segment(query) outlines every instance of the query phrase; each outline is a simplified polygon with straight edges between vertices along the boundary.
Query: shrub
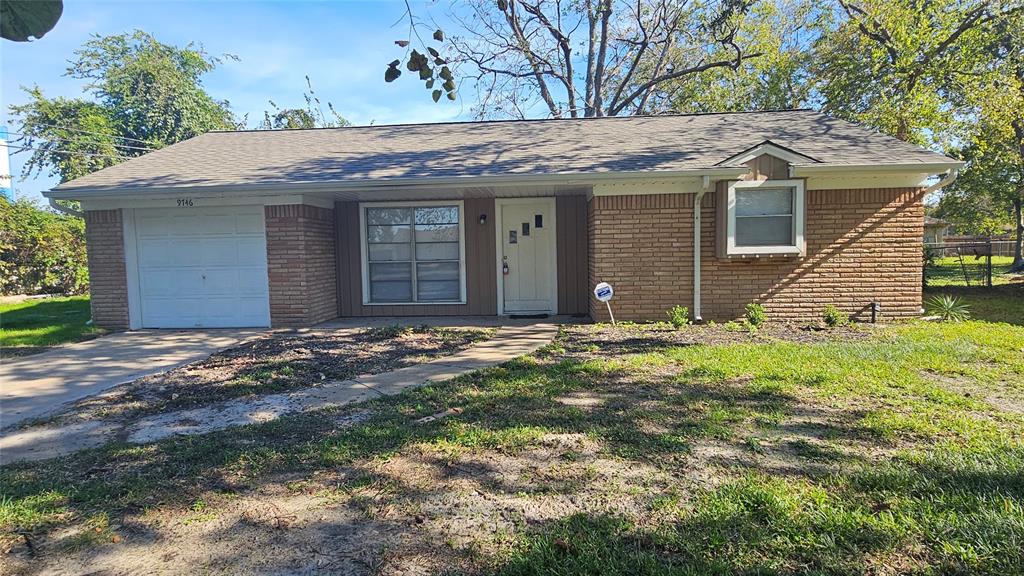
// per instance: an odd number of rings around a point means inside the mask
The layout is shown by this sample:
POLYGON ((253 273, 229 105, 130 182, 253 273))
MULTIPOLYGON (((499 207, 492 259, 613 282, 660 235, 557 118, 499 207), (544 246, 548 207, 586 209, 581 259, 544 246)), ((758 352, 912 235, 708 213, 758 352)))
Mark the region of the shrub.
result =
POLYGON ((944 322, 958 322, 970 319, 969 306, 961 301, 959 297, 954 296, 948 295, 935 296, 926 303, 926 307, 930 314, 937 316, 944 322))
POLYGON ((675 305, 666 312, 670 323, 671 323, 674 328, 679 329, 688 324, 689 325, 688 308, 680 305, 675 305))
POLYGON ((747 321, 751 326, 758 327, 762 325, 767 320, 767 316, 762 305, 755 303, 750 303, 745 306, 745 316, 747 321))
POLYGON ((32 200, 22 199, 12 203, 0 197, 0 294, 84 293, 88 288, 88 274, 85 244, 85 228, 83 219, 40 208, 32 200))
POLYGON ((849 317, 841 312, 838 308, 831 304, 829 304, 824 308, 823 315, 823 319, 826 325, 830 327, 836 327, 843 326, 849 323, 849 317))

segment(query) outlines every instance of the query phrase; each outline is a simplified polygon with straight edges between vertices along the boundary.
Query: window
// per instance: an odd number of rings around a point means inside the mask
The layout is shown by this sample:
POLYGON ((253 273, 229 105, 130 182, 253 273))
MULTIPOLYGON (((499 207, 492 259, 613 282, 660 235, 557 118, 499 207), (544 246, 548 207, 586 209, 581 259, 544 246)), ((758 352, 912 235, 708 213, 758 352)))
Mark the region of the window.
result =
POLYGON ((728 189, 726 255, 790 254, 795 255, 803 253, 803 180, 780 180, 776 181, 740 181, 731 183, 728 189))
POLYGON ((363 205, 364 239, 363 261, 364 265, 364 302, 368 304, 447 303, 464 303, 464 267, 461 204, 432 203, 420 205, 363 205))

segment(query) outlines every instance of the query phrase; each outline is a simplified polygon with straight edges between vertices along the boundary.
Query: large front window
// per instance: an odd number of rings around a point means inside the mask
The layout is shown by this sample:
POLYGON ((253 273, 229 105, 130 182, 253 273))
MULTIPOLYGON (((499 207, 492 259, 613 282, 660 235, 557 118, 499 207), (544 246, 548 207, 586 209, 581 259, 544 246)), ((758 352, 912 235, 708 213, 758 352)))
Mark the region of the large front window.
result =
POLYGON ((366 303, 375 304, 418 303, 460 303, 464 301, 462 228, 461 223, 461 204, 364 206, 365 272, 366 303))

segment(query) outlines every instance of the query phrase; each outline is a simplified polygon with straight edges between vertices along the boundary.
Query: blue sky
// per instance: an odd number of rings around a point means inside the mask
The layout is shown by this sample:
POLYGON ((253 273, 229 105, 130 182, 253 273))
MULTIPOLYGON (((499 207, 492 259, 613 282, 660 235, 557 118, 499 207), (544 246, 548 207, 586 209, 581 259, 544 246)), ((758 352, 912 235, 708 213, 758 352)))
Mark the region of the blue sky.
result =
MULTIPOLYGON (((41 39, 30 43, 0 42, 1 123, 16 131, 6 108, 27 101, 20 87, 38 85, 47 96, 82 97, 82 82, 63 76, 73 52, 93 34, 108 35, 141 29, 170 44, 201 43, 210 54, 228 53, 240 57, 240 62, 228 61, 203 79, 206 89, 214 98, 229 100, 237 115, 249 113, 250 124, 261 118, 269 98, 282 107, 303 106, 304 76, 308 74, 318 95, 354 124, 446 121, 470 118, 469 101, 433 103, 425 89, 406 75, 391 85, 382 80, 387 63, 405 52, 392 42, 408 36, 408 21, 400 21, 406 9, 403 2, 291 1, 212 1, 192 0, 164 1, 91 1, 65 0, 64 14, 54 30, 41 39)), ((27 152, 10 158, 16 194, 41 199, 40 193, 58 182, 45 174, 22 181, 20 175, 27 152)), ((441 18, 444 7, 412 2, 414 13, 441 18)))

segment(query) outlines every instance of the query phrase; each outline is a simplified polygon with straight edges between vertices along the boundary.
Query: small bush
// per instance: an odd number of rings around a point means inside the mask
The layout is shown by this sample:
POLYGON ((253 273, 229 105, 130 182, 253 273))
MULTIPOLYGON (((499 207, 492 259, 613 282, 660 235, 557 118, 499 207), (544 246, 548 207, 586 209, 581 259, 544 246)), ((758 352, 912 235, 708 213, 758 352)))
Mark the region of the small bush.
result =
POLYGON ((675 305, 666 312, 670 323, 671 323, 674 328, 679 329, 688 324, 689 325, 688 308, 680 305, 675 305))
POLYGON ((754 327, 759 327, 767 320, 767 316, 762 305, 755 303, 750 303, 745 306, 745 316, 748 323, 754 327))
POLYGON ((948 295, 942 295, 940 296, 935 296, 926 303, 926 307, 930 314, 937 316, 944 322, 960 322, 970 319, 970 313, 969 306, 961 301, 959 297, 948 295))
POLYGON ((838 327, 843 326, 849 323, 849 317, 841 312, 838 308, 831 304, 828 304, 823 311, 823 319, 826 325, 830 327, 838 327))

